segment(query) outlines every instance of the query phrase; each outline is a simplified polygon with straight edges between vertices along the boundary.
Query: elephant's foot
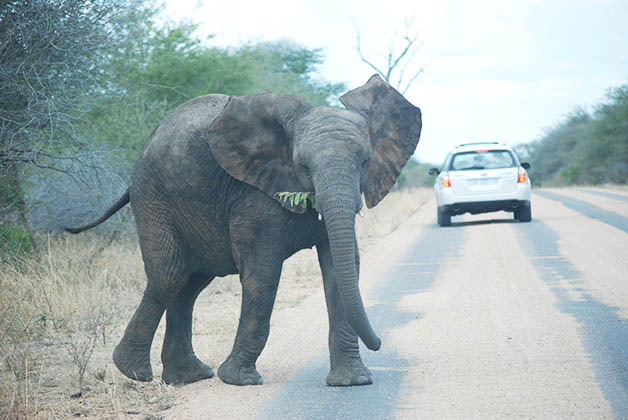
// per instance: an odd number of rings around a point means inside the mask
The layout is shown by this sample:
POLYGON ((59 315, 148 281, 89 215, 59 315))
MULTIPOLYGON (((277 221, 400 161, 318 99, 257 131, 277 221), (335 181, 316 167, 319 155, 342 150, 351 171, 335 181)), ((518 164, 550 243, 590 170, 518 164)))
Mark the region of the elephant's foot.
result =
POLYGON ((113 361, 117 368, 126 376, 131 379, 146 382, 153 380, 152 369, 150 363, 149 352, 126 346, 121 342, 114 350, 113 355, 113 361))
POLYGON ((372 384, 372 374, 359 358, 355 359, 348 359, 336 364, 331 369, 326 379, 327 386, 348 386, 367 385, 372 384))
POLYGON ((240 385, 262 385, 262 378, 255 368, 255 366, 245 366, 231 354, 221 365, 218 370, 218 375, 221 380, 227 384, 240 385))
POLYGON ((193 355, 189 355, 181 360, 173 362, 172 361, 164 362, 164 367, 162 375, 162 380, 167 384, 187 384, 214 377, 214 372, 212 368, 201 361, 193 355))

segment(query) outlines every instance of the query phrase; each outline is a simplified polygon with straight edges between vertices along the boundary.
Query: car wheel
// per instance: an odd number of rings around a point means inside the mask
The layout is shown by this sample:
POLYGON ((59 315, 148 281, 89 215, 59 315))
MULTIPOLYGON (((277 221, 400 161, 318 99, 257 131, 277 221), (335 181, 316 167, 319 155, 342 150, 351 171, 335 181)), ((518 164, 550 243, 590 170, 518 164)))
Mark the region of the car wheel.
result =
POLYGON ((439 209, 437 209, 437 221, 438 225, 442 227, 449 226, 451 225, 451 216, 445 212, 439 209))
POLYGON ((515 212, 515 218, 519 220, 521 222, 530 222, 531 220, 531 204, 526 207, 523 207, 516 211, 515 212))

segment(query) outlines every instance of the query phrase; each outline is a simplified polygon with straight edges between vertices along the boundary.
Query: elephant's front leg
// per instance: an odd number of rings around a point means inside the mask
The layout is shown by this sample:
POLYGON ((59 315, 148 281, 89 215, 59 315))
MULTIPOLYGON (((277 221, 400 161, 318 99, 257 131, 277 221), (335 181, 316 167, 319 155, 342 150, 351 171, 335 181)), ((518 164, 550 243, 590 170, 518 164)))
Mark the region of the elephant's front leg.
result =
POLYGON ((240 320, 233 348, 231 353, 218 369, 218 375, 225 383, 237 385, 262 385, 262 378, 256 369, 256 361, 265 346, 269 333, 270 319, 281 271, 281 261, 277 264, 267 264, 272 258, 263 263, 257 264, 250 262, 241 266, 242 300, 240 320))
MULTIPOLYGON (((318 256, 323 278, 327 306, 329 318, 329 333, 330 371, 326 379, 327 385, 334 386, 368 385, 372 383, 372 374, 362 361, 359 352, 358 336, 350 325, 345 314, 333 274, 332 260, 328 243, 317 246, 318 256)), ((359 258, 356 245, 356 262, 359 269, 359 258)))

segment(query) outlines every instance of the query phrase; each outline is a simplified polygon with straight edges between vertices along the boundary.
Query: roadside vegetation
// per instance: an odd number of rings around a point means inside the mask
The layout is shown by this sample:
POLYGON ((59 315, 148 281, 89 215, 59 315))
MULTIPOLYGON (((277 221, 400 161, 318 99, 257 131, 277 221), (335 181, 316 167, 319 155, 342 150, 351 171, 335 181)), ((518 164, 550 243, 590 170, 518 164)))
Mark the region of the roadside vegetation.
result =
POLYGON ((531 162, 530 177, 534 185, 539 186, 589 185, 610 184, 628 184, 628 83, 609 89, 603 101, 590 112, 582 108, 576 109, 547 131, 543 137, 531 143, 517 146, 517 152, 520 159, 531 162))
POLYGON ((160 404, 168 404, 167 398, 148 404, 149 397, 164 395, 158 384, 140 385, 128 384, 113 372, 110 355, 105 355, 102 348, 110 348, 120 333, 124 317, 128 316, 144 286, 142 266, 136 242, 130 240, 110 242, 103 236, 90 234, 78 237, 48 235, 40 237, 38 253, 33 255, 14 255, 0 263, 0 417, 12 419, 51 418, 64 418, 94 415, 109 418, 137 409, 140 402, 147 406, 146 412, 158 411, 160 404), (137 395, 148 386, 150 391, 143 400, 137 395))
POLYGON ((420 161, 414 157, 411 158, 403 169, 397 181, 396 186, 397 189, 433 187, 435 176, 428 175, 429 169, 437 165, 426 163, 420 161))

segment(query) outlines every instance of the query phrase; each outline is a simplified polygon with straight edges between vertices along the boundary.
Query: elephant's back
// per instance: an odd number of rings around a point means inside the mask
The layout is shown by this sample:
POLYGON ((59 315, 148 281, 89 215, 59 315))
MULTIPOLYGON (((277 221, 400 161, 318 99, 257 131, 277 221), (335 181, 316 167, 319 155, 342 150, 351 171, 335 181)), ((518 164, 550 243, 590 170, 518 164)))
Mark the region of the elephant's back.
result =
POLYGON ((208 130, 215 119, 222 111, 229 100, 229 96, 220 94, 209 94, 192 99, 182 104, 165 116, 150 137, 141 159, 158 159, 167 156, 171 160, 175 161, 189 155, 189 143, 196 132, 208 130))
POLYGON ((217 180, 224 178, 224 171, 215 160, 209 148, 203 144, 203 140, 199 133, 208 132, 213 121, 221 112, 230 98, 225 95, 213 94, 198 97, 184 103, 164 117, 160 124, 151 136, 142 156, 137 163, 132 178, 130 187, 137 202, 142 195, 148 200, 156 200, 157 196, 173 201, 184 201, 198 195, 201 188, 217 188, 217 180))

